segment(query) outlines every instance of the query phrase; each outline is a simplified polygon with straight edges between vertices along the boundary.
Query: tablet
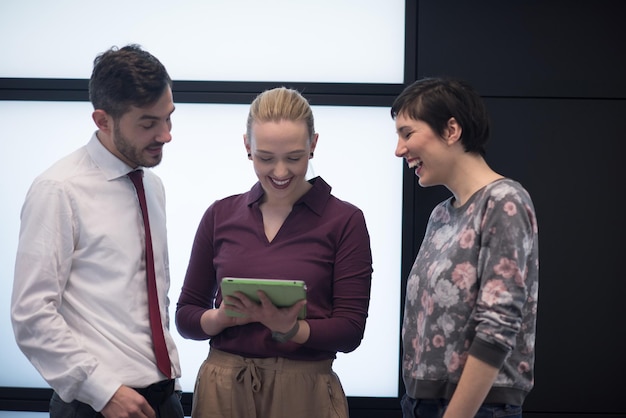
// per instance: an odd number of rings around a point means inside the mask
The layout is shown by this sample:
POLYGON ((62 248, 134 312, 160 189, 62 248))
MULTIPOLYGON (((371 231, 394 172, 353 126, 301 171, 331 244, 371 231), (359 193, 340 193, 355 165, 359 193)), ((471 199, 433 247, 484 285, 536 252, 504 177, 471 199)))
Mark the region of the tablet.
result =
MULTIPOLYGON (((233 296, 234 291, 240 291, 259 304, 260 300, 256 292, 258 290, 264 291, 275 306, 280 307, 287 307, 291 306, 298 301, 306 298, 306 285, 304 281, 298 280, 265 279, 251 278, 244 278, 224 277, 221 282, 221 290, 223 299, 227 296, 233 296)), ((299 320, 306 318, 306 306, 303 306, 298 315, 299 320)), ((226 312, 229 316, 241 316, 241 314, 227 309, 226 312)))

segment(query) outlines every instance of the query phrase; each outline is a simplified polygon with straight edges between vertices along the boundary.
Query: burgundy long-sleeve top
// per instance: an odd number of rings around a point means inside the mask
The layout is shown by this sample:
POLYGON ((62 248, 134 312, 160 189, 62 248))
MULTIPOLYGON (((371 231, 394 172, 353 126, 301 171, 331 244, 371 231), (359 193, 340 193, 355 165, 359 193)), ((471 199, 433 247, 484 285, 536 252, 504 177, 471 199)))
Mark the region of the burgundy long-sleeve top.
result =
POLYGON ((246 357, 279 357, 309 361, 335 358, 337 352, 351 352, 359 346, 363 337, 369 305, 372 270, 370 240, 363 213, 359 208, 332 195, 330 186, 319 176, 309 181, 314 186, 297 201, 275 238, 270 243, 265 235, 262 216, 259 206, 264 193, 260 183, 256 183, 249 192, 232 196, 216 201, 206 210, 197 230, 185 279, 177 306, 176 325, 181 335, 186 338, 200 340, 210 339, 211 347, 246 357), (307 287, 307 321, 310 327, 310 337, 304 344, 275 342, 271 337, 271 331, 259 322, 227 328, 215 336, 208 335, 201 329, 200 318, 204 311, 219 307, 223 300, 219 288, 222 277, 248 277, 274 279, 304 280, 307 287))

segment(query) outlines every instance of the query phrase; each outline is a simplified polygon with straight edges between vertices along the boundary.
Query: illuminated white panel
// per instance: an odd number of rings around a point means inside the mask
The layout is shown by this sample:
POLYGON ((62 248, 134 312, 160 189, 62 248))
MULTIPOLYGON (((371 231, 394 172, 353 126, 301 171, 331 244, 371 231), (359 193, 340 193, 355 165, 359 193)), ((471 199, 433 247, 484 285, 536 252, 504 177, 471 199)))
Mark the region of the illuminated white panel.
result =
POLYGON ((404 63, 404 32, 405 0, 317 0, 313 1, 269 0, 265 1, 251 0, 224 1, 218 0, 183 0, 175 2, 162 0, 109 0, 104 4, 81 0, 50 1, 46 0, 0 1, 0 77, 49 78, 89 78, 94 56, 114 45, 120 46, 138 42, 163 62, 174 79, 181 80, 379 83, 402 83, 404 63))
MULTIPOLYGON (((371 305, 364 341, 356 351, 338 356, 335 366, 348 396, 369 397, 396 397, 398 389, 400 295, 402 162, 394 156, 395 132, 388 108, 313 106, 319 140, 311 168, 312 174, 321 175, 332 187, 335 195, 360 207, 364 212, 371 238, 374 267, 371 305)), ((170 294, 172 319, 184 276, 195 231, 205 208, 218 198, 248 190, 257 181, 243 144, 243 136, 248 109, 247 105, 191 104, 179 103, 173 117, 173 141, 165 146, 163 163, 154 169, 164 181, 167 194, 168 228, 172 284, 170 294)), ((86 143, 95 128, 90 116, 92 109, 88 102, 38 102, 0 101, 0 121, 5 139, 0 158, 0 193, 3 197, 0 213, 0 287, 0 305, 8 308, 19 228, 19 213, 27 190, 35 176, 61 157, 86 143)), ((0 360, 0 386, 17 387, 48 387, 15 345, 8 314, 0 316, 0 340, 5 342, 0 360)), ((174 328, 173 333, 181 354, 183 377, 181 381, 184 391, 191 393, 198 368, 208 353, 208 343, 182 339, 174 328)))

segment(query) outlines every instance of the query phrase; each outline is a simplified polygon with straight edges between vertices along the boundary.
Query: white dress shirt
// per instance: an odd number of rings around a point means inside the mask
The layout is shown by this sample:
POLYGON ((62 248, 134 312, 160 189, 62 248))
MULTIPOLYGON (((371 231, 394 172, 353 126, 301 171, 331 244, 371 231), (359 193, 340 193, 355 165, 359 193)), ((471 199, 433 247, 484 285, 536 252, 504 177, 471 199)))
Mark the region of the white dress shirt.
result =
POLYGON ((27 194, 21 213, 21 224, 11 305, 11 317, 17 343, 22 351, 43 377, 65 402, 79 400, 100 411, 120 386, 144 387, 167 378, 180 378, 180 364, 175 344, 169 332, 168 293, 170 283, 167 244, 164 188, 159 178, 149 170, 144 169, 144 182, 152 236, 159 302, 172 366, 171 376, 164 376, 157 370, 149 323, 144 252, 145 247, 142 215, 134 186, 126 174, 133 169, 105 149, 94 133, 88 144, 59 161, 34 180, 27 194))

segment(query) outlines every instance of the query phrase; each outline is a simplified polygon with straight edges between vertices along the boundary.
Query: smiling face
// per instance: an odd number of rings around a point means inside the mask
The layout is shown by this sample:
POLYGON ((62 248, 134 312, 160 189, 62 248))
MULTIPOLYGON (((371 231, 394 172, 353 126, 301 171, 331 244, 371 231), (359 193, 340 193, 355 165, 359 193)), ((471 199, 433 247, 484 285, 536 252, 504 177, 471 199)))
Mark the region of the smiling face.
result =
POLYGON ((143 107, 137 107, 133 106, 117 120, 102 110, 95 110, 93 117, 100 130, 98 137, 107 149, 132 168, 140 166, 147 167, 154 167, 160 163, 162 158, 162 149, 164 144, 171 141, 172 137, 170 132, 172 128, 171 115, 174 110, 173 98, 171 88, 167 87, 162 95, 154 104, 143 107))
POLYGON ((281 121, 253 122, 251 128, 251 137, 244 136, 244 141, 247 150, 251 155, 255 172, 265 192, 267 202, 275 202, 282 201, 290 204, 294 203, 311 187, 306 180, 306 176, 310 154, 314 151, 317 140, 317 133, 311 141, 305 121, 299 121, 279 120, 281 121))
POLYGON ((415 169, 415 173, 419 178, 419 184, 423 187, 446 184, 452 161, 452 154, 449 148, 449 143, 444 139, 436 134, 427 123, 407 117, 406 113, 401 113, 396 116, 395 122, 398 139, 395 155, 406 160, 409 167, 415 169))

